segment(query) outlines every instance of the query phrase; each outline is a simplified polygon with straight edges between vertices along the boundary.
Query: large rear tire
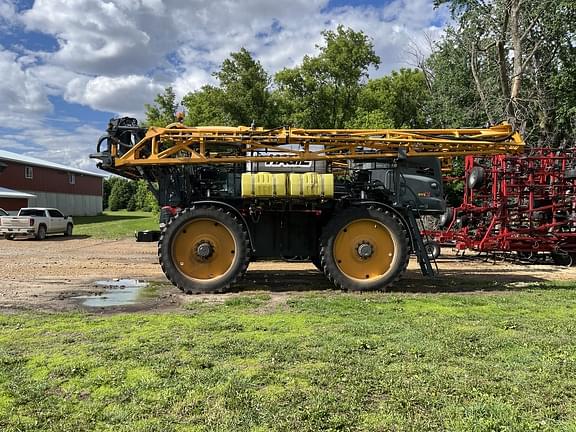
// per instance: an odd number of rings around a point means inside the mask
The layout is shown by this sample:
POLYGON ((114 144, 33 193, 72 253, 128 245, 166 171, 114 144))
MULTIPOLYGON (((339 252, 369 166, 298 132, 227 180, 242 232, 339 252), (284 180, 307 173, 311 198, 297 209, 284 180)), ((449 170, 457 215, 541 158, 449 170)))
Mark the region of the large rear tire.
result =
POLYGON ((40 225, 36 234, 35 237, 36 240, 40 240, 40 241, 45 239, 47 235, 47 230, 45 225, 40 225))
POLYGON ((409 256, 408 240, 402 225, 393 215, 380 209, 370 208, 352 208, 343 211, 335 216, 328 224, 324 230, 321 245, 321 256, 324 272, 331 281, 338 287, 345 290, 358 291, 384 290, 398 280, 407 267, 409 256))
POLYGON ((189 294, 223 292, 245 272, 249 263, 249 240, 243 225, 231 214, 219 208, 212 207, 189 208, 180 213, 165 226, 161 233, 158 249, 159 260, 162 268, 168 279, 181 290, 189 294))

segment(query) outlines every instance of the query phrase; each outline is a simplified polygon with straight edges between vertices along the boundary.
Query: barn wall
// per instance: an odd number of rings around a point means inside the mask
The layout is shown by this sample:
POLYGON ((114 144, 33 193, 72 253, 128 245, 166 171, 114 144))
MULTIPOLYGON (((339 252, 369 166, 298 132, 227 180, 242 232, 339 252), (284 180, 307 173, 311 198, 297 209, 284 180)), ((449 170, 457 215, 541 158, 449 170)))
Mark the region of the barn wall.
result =
POLYGON ((24 198, 4 198, 0 197, 0 207, 7 211, 11 213, 17 212, 20 208, 28 206, 28 199, 24 198))
POLYGON ((56 208, 66 215, 77 216, 91 216, 96 215, 102 212, 102 196, 88 195, 71 194, 31 191, 37 198, 29 198, 29 207, 51 207, 56 208))
POLYGON ((43 167, 23 164, 4 160, 7 166, 0 176, 0 186, 16 190, 27 190, 37 192, 50 192, 92 195, 97 196, 102 194, 102 187, 103 181, 102 177, 72 173, 66 171, 43 167), (32 179, 27 179, 25 175, 26 166, 32 167, 32 179), (69 174, 74 174, 75 184, 70 184, 69 174))

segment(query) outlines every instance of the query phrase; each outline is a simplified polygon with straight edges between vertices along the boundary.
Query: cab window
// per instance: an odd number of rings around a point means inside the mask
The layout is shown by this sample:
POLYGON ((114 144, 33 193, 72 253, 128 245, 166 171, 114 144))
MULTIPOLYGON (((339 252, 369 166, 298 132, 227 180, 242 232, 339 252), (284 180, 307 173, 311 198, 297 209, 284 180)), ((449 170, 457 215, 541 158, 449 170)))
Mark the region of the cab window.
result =
POLYGON ((57 218, 62 218, 63 216, 63 215, 60 211, 56 210, 48 210, 50 217, 57 218))

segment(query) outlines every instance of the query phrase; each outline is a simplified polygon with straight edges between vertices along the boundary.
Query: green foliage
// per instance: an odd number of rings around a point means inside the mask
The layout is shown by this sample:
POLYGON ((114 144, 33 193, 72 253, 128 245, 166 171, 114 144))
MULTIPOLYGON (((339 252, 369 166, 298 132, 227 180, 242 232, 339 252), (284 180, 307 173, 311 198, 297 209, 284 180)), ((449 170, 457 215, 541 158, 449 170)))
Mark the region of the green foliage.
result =
POLYGON ((325 45, 320 47, 320 55, 313 57, 305 56, 302 65, 291 69, 287 68, 277 73, 275 79, 278 89, 277 99, 279 106, 281 122, 301 127, 318 128, 341 128, 353 118, 360 91, 364 82, 368 77, 368 67, 378 67, 381 59, 375 54, 373 44, 365 34, 339 26, 336 31, 323 31, 325 45))
POLYGON ((103 208, 102 210, 109 208, 109 199, 113 186, 117 181, 121 180, 120 177, 111 176, 103 180, 103 208))
POLYGON ((156 199, 149 189, 146 181, 142 180, 137 181, 136 191, 134 197, 134 210, 138 210, 148 212, 157 211, 158 207, 158 203, 156 199))
POLYGON ((231 53, 229 58, 224 61, 219 71, 214 74, 218 79, 221 86, 217 87, 208 85, 204 86, 199 90, 188 94, 183 98, 182 104, 185 108, 187 113, 185 123, 194 126, 209 125, 234 126, 255 124, 261 126, 275 125, 274 110, 270 97, 270 78, 259 62, 253 59, 251 55, 244 47, 240 51, 231 53))
POLYGON ((122 210, 124 211, 106 211, 97 216, 74 217, 74 231, 75 235, 84 235, 96 238, 101 238, 105 239, 130 237, 134 236, 134 231, 153 230, 158 230, 159 224, 158 215, 152 212, 130 211, 122 210))
POLYGON ((486 115, 483 111, 473 80, 466 49, 458 43, 459 33, 453 28, 448 28, 445 37, 437 45, 436 49, 427 60, 426 64, 431 74, 430 85, 430 96, 426 103, 426 111, 430 113, 431 126, 439 128, 450 128, 465 127, 473 125, 481 125, 487 123, 486 115))
POLYGON ((370 129, 393 128, 394 124, 393 120, 390 118, 388 113, 381 109, 366 110, 362 108, 358 108, 355 113, 353 118, 348 121, 345 125, 346 128, 359 129, 370 129))
POLYGON ((224 93, 222 89, 208 85, 207 84, 197 91, 189 93, 183 98, 182 104, 185 108, 186 114, 185 123, 190 126, 235 126, 234 122, 230 114, 225 111, 224 106, 224 93))
POLYGON ((149 126, 158 126, 163 127, 176 121, 176 116, 175 116, 178 105, 176 101, 176 96, 172 88, 173 87, 167 87, 162 94, 158 94, 155 99, 155 103, 153 105, 145 104, 146 114, 146 124, 149 126))
POLYGON ((386 127, 403 128, 421 128, 426 127, 427 119, 424 107, 429 97, 429 93, 423 71, 402 68, 400 71, 394 71, 389 75, 381 78, 369 80, 367 84, 361 88, 358 103, 358 108, 353 119, 348 123, 346 127, 359 127, 382 128, 386 127))
POLYGON ((224 61, 219 71, 214 74, 218 78, 222 92, 223 111, 229 114, 233 122, 237 124, 249 125, 253 122, 257 125, 271 126, 275 121, 271 117, 270 94, 269 90, 270 78, 259 62, 255 60, 244 47, 238 52, 231 53, 229 58, 224 61))
POLYGON ((156 199, 152 193, 148 188, 146 181, 143 180, 135 181, 128 180, 117 177, 111 177, 104 180, 104 190, 109 189, 110 193, 107 202, 109 209, 113 211, 124 209, 131 211, 139 210, 148 212, 158 210, 158 204, 156 199))
POLYGON ((114 211, 122 209, 126 209, 131 199, 135 193, 136 186, 134 182, 127 180, 117 178, 119 179, 115 179, 112 185, 110 194, 108 202, 110 210, 114 211))
MULTIPOLYGON (((576 346, 572 333, 576 312, 575 290, 542 288, 523 291, 472 295, 422 294, 293 294, 269 299, 265 296, 233 296, 224 303, 196 300, 187 311, 105 314, 11 313, 0 316, 0 425, 2 431, 186 431, 387 431, 568 431, 576 428, 576 346)), ((159 295, 168 294, 167 287, 158 287, 159 295)))
POLYGON ((576 54, 573 37, 576 32, 576 3, 570 0, 554 1, 526 0, 497 0, 489 3, 466 0, 437 0, 435 5, 448 4, 455 20, 454 28, 449 28, 444 38, 436 46, 425 67, 430 77, 432 99, 429 105, 432 120, 439 126, 454 127, 507 120, 518 128, 522 128, 529 144, 554 146, 575 136, 574 107, 576 88, 574 77, 576 54))

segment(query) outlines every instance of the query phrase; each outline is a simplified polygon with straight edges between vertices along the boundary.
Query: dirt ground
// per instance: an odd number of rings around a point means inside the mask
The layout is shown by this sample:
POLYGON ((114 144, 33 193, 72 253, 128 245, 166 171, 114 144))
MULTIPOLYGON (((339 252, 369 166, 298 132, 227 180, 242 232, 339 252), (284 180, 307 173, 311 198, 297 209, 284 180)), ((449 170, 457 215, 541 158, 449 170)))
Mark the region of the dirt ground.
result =
MULTIPOLYGON (((157 297, 141 302, 134 310, 175 308, 186 302, 209 298, 219 301, 242 292, 265 292, 271 294, 272 298, 278 300, 302 291, 328 290, 333 288, 311 263, 278 262, 259 262, 251 263, 245 278, 233 288, 233 293, 214 295, 187 296, 169 284, 158 263, 155 243, 136 243, 133 239, 111 240, 100 240, 75 236, 70 238, 50 237, 44 241, 20 240, 11 241, 0 239, 0 311, 27 310, 62 311, 82 309, 76 296, 102 292, 103 288, 96 285, 97 281, 127 278, 156 282, 159 288, 157 297)), ((434 278, 423 278, 414 257, 411 261, 406 275, 392 290, 400 292, 482 292, 520 289, 531 283, 553 280, 574 280, 576 285, 576 267, 566 268, 550 265, 530 265, 465 257, 458 257, 449 251, 443 251, 443 255, 437 262, 440 274, 434 278)))

